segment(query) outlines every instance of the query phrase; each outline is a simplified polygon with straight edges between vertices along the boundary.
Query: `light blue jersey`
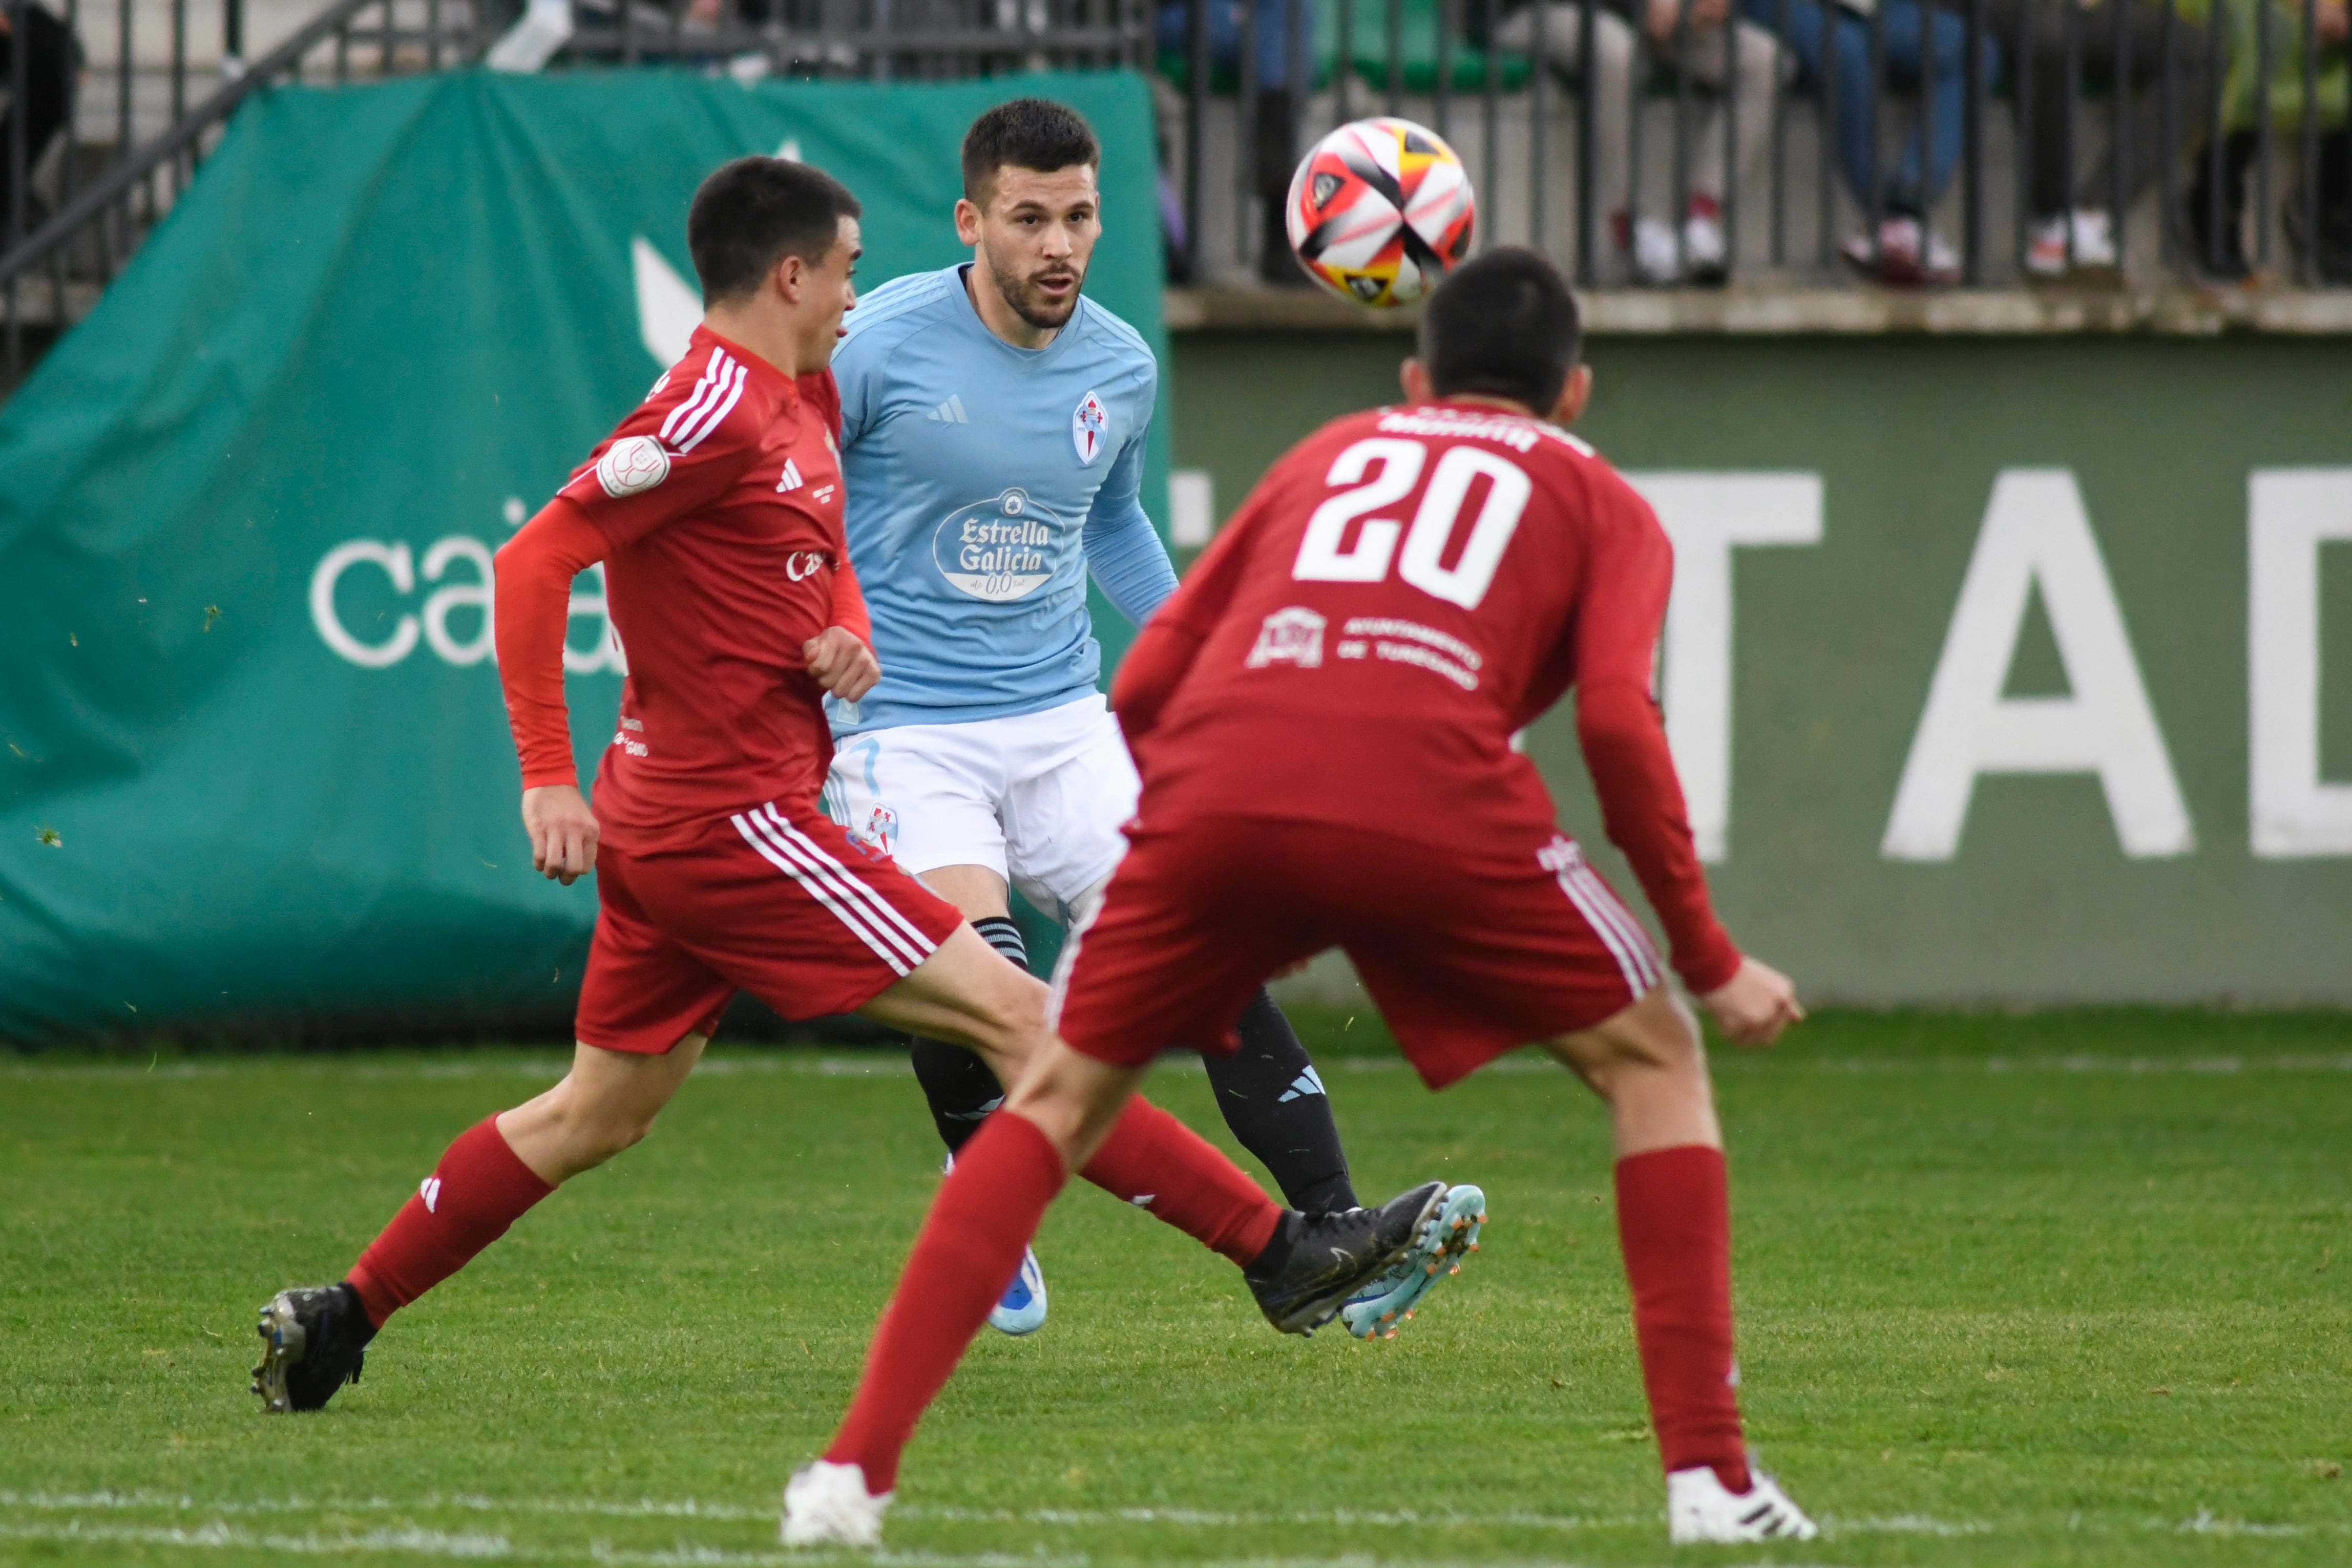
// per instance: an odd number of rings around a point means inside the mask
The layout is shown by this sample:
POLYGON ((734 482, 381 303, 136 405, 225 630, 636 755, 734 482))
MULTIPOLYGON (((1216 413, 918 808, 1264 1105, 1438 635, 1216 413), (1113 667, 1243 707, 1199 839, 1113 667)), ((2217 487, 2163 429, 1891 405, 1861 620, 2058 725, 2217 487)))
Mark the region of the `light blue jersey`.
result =
POLYGON ((912 724, 956 723, 1035 713, 1094 694, 1102 659, 1086 608, 1088 570, 1121 612, 1139 623, 1176 588, 1174 570, 1140 504, 1140 479, 1159 374, 1142 338, 1112 313, 1082 297, 1069 323, 1041 350, 1009 346, 983 324, 967 293, 961 267, 894 279, 865 297, 851 314, 832 361, 843 401, 842 450, 849 552, 870 609, 882 682, 858 704, 826 703, 837 737, 912 724))

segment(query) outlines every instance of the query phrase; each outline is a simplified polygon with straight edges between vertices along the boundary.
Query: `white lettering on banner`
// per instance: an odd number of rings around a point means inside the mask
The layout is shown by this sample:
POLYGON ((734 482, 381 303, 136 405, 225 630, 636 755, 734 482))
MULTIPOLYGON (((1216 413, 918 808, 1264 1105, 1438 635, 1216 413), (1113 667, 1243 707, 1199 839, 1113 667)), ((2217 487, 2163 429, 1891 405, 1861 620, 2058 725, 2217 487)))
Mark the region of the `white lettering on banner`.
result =
POLYGON ((1727 855, 1732 747, 1733 593, 1732 552, 1737 546, 1818 545, 1823 538, 1823 485, 1820 474, 1798 472, 1666 472, 1626 473, 1625 477, 1654 509, 1675 549, 1674 582, 1662 640, 1664 675, 1660 694, 1669 746, 1683 787, 1696 844, 1702 862, 1721 862, 1727 855))
POLYGON ((2264 860, 2352 855, 2352 785, 2321 780, 2320 548, 2326 542, 2352 540, 2352 467, 2254 469, 2248 485, 2250 767, 2250 839, 2252 854, 2264 860))
POLYGON ((474 569, 473 583, 450 583, 428 596, 422 613, 425 641, 436 655, 453 665, 467 666, 495 656, 493 565, 491 552, 481 541, 471 537, 452 535, 436 541, 423 558, 422 575, 426 582, 439 581, 451 561, 463 559, 474 569), (479 612, 479 626, 473 639, 461 643, 451 634, 447 621, 454 611, 470 608, 479 612))
POLYGON ((334 602, 342 574, 356 565, 378 567, 389 579, 395 592, 405 595, 415 588, 413 559, 406 543, 362 538, 346 541, 329 551, 320 561, 310 579, 309 600, 313 626, 328 647, 346 661, 371 670, 389 667, 407 657, 421 635, 416 617, 404 612, 394 624, 392 635, 382 643, 369 643, 353 635, 341 622, 334 602))
POLYGON ((2193 830, 2074 476, 2066 469, 2016 468, 1999 474, 1881 843, 1885 859, 1943 862, 1955 857, 1976 780, 1981 774, 2098 774, 2124 853, 2134 859, 2170 857, 2194 851, 2193 830), (2005 698, 2002 695, 2032 595, 2039 587, 2071 692, 2064 697, 2005 698))
MULTIPOLYGON (((453 564, 462 561, 473 568, 473 581, 447 581, 427 596, 419 612, 400 612, 381 642, 366 642, 342 622, 336 603, 342 579, 356 567, 380 570, 395 594, 404 597, 415 591, 420 573, 409 543, 366 538, 347 540, 330 549, 314 569, 309 586, 309 606, 314 628, 326 646, 342 660, 367 669, 383 670, 403 663, 422 643, 441 661, 461 668, 495 660, 494 559, 490 547, 473 536, 450 534, 434 542, 424 553, 421 575, 425 583, 439 583, 453 564), (471 636, 460 638, 449 624, 453 613, 477 610, 481 622, 471 636)), ((569 617, 594 621, 596 635, 584 649, 567 641, 563 657, 567 673, 627 674, 626 657, 610 620, 602 563, 587 568, 567 601, 569 617)))
POLYGON ((679 274, 642 235, 632 236, 630 246, 631 267, 639 320, 640 340, 650 355, 664 367, 675 364, 688 350, 693 330, 700 324, 704 307, 698 289, 679 274))

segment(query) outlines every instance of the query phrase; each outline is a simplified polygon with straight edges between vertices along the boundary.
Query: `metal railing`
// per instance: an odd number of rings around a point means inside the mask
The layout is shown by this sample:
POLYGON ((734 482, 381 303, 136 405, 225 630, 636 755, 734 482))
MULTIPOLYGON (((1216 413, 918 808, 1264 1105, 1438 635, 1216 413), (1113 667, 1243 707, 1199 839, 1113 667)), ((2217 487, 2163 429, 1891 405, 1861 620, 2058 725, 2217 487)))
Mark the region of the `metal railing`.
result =
POLYGON ((0 301, 8 380, 22 373, 27 328, 59 329, 86 312, 150 228, 171 209, 242 101, 270 85, 309 79, 341 81, 434 70, 478 53, 482 43, 468 0, 339 0, 290 30, 257 60, 244 59, 248 18, 244 0, 217 0, 198 35, 186 0, 119 0, 102 12, 80 0, 65 0, 61 16, 27 0, 0 0, 0 13, 8 18, 10 110, 0 141, 8 182, 5 212, 0 212, 0 301), (54 61, 24 46, 29 36, 47 33, 68 43, 64 116, 44 146, 35 146, 37 68, 54 61), (96 17, 107 22, 111 47, 82 58, 82 27, 96 17), (34 221, 45 193, 53 210, 34 221), (220 40, 216 48, 199 46, 205 35, 220 40))
POLYGON ((615 0, 612 5, 576 5, 574 28, 557 62, 721 64, 740 79, 778 75, 863 79, 957 79, 1017 70, 1095 69, 1149 64, 1149 0, 615 0))
MULTIPOLYGON (((580 0, 555 64, 673 64, 732 73, 916 80, 1129 64, 1155 73, 1170 254, 1181 277, 1292 281, 1279 206, 1295 158, 1322 131, 1368 112, 1407 113, 1454 142, 1481 193, 1480 243, 1532 243, 1570 267, 1580 285, 1811 282, 1853 271, 1891 281, 1968 283, 2258 278, 2314 286, 2352 284, 2352 127, 2346 115, 2345 0, 616 0, 601 9, 580 0)), ((278 0, 0 0, 8 26, 7 119, 0 132, 0 301, 11 380, 23 364, 26 327, 57 329, 79 317, 184 187, 239 102, 276 82, 389 77, 474 60, 521 10, 520 0, 339 0, 307 19, 278 0), (42 145, 57 94, 43 83, 61 37, 68 47, 63 131, 42 145), (247 34, 276 29, 278 41, 247 65, 247 34)))
POLYGON ((1427 124, 1456 146, 1481 195, 1481 241, 1532 244, 1572 268, 1580 284, 1771 282, 1797 285, 1856 275, 1893 283, 2150 285, 2175 280, 2352 286, 2352 123, 2347 123, 2345 0, 1171 0, 1158 31, 1165 141, 1184 224, 1173 254, 1199 282, 1282 275, 1276 205, 1289 166, 1322 131, 1366 113, 1401 113, 1427 124))

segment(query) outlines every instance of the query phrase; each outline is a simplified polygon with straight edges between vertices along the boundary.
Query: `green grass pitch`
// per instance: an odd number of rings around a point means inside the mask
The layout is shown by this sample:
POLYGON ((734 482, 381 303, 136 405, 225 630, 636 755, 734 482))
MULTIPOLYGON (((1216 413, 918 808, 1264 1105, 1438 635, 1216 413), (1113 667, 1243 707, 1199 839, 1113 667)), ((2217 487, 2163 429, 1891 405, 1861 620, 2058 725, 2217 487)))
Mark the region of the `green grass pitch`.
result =
MULTIPOLYGON (((1494 1215, 1484 1250, 1392 1343, 1278 1338, 1259 1321, 1232 1270, 1151 1219, 1076 1186, 1042 1233, 1054 1319, 1030 1342, 984 1335, 910 1450, 886 1559, 919 1564, 1655 1563, 2336 1564, 2352 1557, 2352 1019, 2098 1011, 2014 1019, 1827 1016, 1760 1058, 1716 1051, 1732 1160, 1744 1397, 1761 1458, 1826 1525, 1810 1545, 1670 1551, 1614 1242, 1604 1116, 1566 1073, 1523 1056, 1434 1097, 1384 1055, 1374 1021, 1310 1020, 1366 1195, 1437 1176, 1485 1184, 1494 1215)), ((254 1307, 278 1286, 334 1278, 462 1127, 551 1082, 561 1059, 546 1051, 0 1061, 0 1562, 197 1563, 494 1561, 684 1565, 774 1563, 777 1487, 822 1442, 849 1391, 872 1322, 937 1181, 937 1148, 904 1062, 851 1052, 721 1051, 642 1146, 562 1191, 471 1269, 399 1318, 324 1416, 265 1420, 246 1391, 254 1307)), ((1152 1092, 1229 1148, 1199 1073, 1166 1071, 1152 1092)))

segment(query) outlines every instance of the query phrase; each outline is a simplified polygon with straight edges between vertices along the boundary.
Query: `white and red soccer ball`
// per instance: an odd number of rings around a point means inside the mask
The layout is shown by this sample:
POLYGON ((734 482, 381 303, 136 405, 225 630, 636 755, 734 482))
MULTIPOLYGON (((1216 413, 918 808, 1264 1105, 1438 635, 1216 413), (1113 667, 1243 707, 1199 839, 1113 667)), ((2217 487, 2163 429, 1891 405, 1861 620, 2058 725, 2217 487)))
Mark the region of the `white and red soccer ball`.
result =
POLYGON ((1321 286, 1359 305, 1384 309, 1415 301, 1433 290, 1442 277, 1468 254, 1475 226, 1475 197, 1466 172, 1454 150, 1432 131, 1402 118, 1376 117, 1344 124, 1319 141, 1298 166, 1286 196, 1287 237, 1304 267, 1321 286))

